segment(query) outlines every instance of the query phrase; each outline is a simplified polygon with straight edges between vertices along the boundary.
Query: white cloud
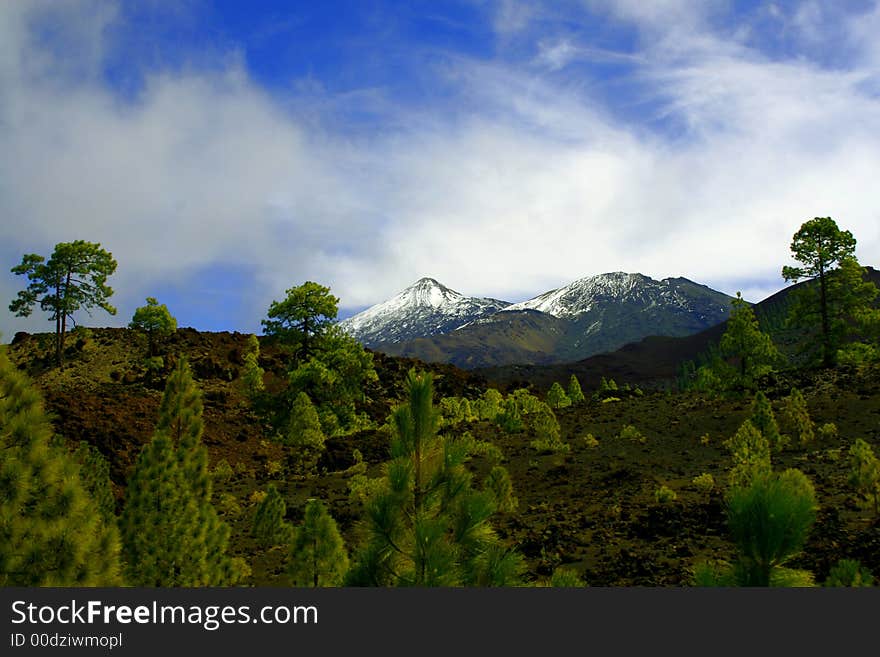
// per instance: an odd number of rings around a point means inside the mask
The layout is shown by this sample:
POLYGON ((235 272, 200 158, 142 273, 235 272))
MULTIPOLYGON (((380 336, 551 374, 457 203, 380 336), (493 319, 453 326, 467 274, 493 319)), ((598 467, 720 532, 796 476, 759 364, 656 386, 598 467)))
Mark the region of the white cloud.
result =
MULTIPOLYGON (((834 73, 808 60, 774 60, 712 31, 702 2, 602 4, 619 20, 635 22, 644 32, 640 53, 621 53, 639 66, 633 79, 652 120, 674 128, 657 132, 618 116, 589 82, 503 63, 451 58, 443 82, 455 87, 455 104, 433 114, 395 107, 370 93, 379 111, 393 111, 394 130, 359 137, 313 120, 307 104, 333 103, 318 82, 284 106, 256 85, 235 55, 217 67, 155 73, 136 100, 119 101, 95 78, 81 73, 99 61, 101 39, 115 16, 111 6, 97 13, 80 12, 77 31, 93 40, 75 69, 55 71, 56 58, 32 41, 25 27, 30 5, 5 2, 0 10, 0 171, 0 252, 16 259, 26 251, 49 252, 53 243, 74 239, 101 241, 121 263, 113 282, 122 323, 155 285, 219 263, 253 268, 257 283, 249 311, 258 316, 288 286, 309 279, 329 284, 349 309, 380 301, 428 274, 463 292, 517 300, 584 276, 615 270, 638 271, 657 277, 682 276, 751 298, 778 290, 792 232, 807 218, 830 215, 857 236, 862 262, 880 265, 880 198, 875 179, 880 167, 880 99, 864 87, 877 72, 864 62, 834 73)), ((568 61, 597 55, 590 45, 543 33, 533 37, 549 68, 561 72, 568 61)), ((523 6, 511 4, 497 26, 524 39, 531 28, 523 6)), ((0 294, 8 300, 19 281, 0 278, 0 294)), ((0 317, 7 338, 26 324, 0 317)))

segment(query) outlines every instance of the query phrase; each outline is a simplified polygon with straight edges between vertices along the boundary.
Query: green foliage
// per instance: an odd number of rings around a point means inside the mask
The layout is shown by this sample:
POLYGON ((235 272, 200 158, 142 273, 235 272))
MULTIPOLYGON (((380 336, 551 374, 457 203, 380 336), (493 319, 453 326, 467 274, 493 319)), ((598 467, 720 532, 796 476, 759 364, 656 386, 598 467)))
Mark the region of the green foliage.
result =
POLYGON ((543 402, 537 397, 524 388, 521 388, 516 390, 508 396, 508 400, 513 400, 519 413, 523 415, 527 415, 539 411, 543 402))
POLYGON ((472 475, 464 466, 470 442, 437 435, 437 413, 433 406, 432 375, 411 370, 406 380, 410 400, 392 413, 393 438, 391 450, 392 460, 386 464, 382 483, 366 502, 363 529, 366 539, 347 578, 348 584, 374 586, 406 585, 425 586, 475 585, 480 586, 510 585, 518 582, 522 559, 515 553, 502 546, 489 523, 490 516, 497 510, 495 495, 490 492, 473 490, 472 475))
POLYGON ((692 478, 692 482, 698 490, 705 495, 709 495, 714 490, 716 485, 714 477, 709 473, 703 473, 692 478))
POLYGON ((574 569, 560 566, 554 569, 550 581, 550 586, 556 588, 582 588, 587 585, 574 569))
POLYGON ((547 403, 553 408, 557 409, 571 405, 571 401, 560 384, 558 382, 554 382, 547 394, 547 403))
POLYGON ((440 412, 443 425, 453 426, 466 420, 465 419, 460 399, 456 397, 445 397, 440 400, 440 412))
MULTIPOLYGON (((781 362, 782 358, 770 336, 760 330, 757 319, 750 305, 742 297, 738 291, 737 296, 732 302, 732 308, 725 332, 720 341, 720 350, 722 357, 736 360, 738 366, 732 379, 727 387, 735 387, 754 388, 758 378, 770 372, 781 362)), ((715 373, 723 380, 723 375, 720 371, 715 373)))
POLYGON ((836 364, 838 351, 855 323, 871 317, 870 303, 878 293, 876 286, 863 280, 863 270, 854 257, 856 241, 849 231, 841 231, 831 217, 817 217, 802 225, 793 238, 791 249, 796 260, 802 263, 802 267, 783 267, 782 274, 785 281, 797 281, 803 279, 815 279, 812 283, 801 288, 796 295, 789 317, 790 324, 819 330, 822 364, 827 367, 836 364))
POLYGON ((540 452, 568 452, 570 449, 570 445, 561 439, 561 430, 557 419, 551 408, 543 403, 542 407, 532 415, 532 424, 536 437, 531 443, 531 447, 540 452))
POLYGON ((53 253, 48 260, 37 254, 24 254, 21 263, 11 269, 12 273, 26 276, 29 282, 27 288, 19 293, 9 306, 10 311, 21 317, 29 317, 35 304, 39 303, 41 310, 50 313, 50 321, 55 321, 55 358, 58 365, 62 365, 67 322, 80 309, 89 310, 97 306, 114 316, 117 310, 107 301, 114 291, 106 283, 108 277, 115 272, 117 264, 110 253, 101 248, 99 244, 78 240, 73 242, 56 244, 53 253))
POLYGON ((291 546, 287 572, 294 586, 311 587, 332 587, 342 585, 349 566, 349 558, 335 521, 320 500, 310 499, 306 505, 303 522, 296 530, 291 546))
POLYGON ((599 446, 599 440, 591 433, 586 434, 582 439, 586 447, 591 448, 595 448, 599 446))
POLYGON ((386 482, 384 478, 372 478, 368 477, 363 473, 356 473, 350 479, 348 484, 349 492, 349 500, 353 502, 358 502, 365 505, 377 494, 384 489, 386 482))
POLYGON ((507 469, 499 465, 495 465, 490 471, 484 483, 484 488, 493 495, 497 510, 501 512, 512 512, 516 510, 518 506, 518 501, 513 492, 513 486, 507 469))
POLYGON ((97 448, 85 441, 81 441, 73 453, 73 457, 80 467, 79 475, 82 483, 107 525, 115 525, 115 501, 110 480, 110 464, 97 448))
POLYGON ((488 388, 483 394, 481 398, 474 404, 475 409, 479 419, 493 421, 502 410, 503 396, 499 391, 493 388, 488 388))
POLYGON ((319 344, 313 346, 314 354, 291 371, 288 376, 288 394, 293 398, 303 392, 309 395, 317 409, 325 435, 339 435, 358 428, 360 420, 356 413, 355 401, 364 400, 364 387, 370 382, 378 380, 373 364, 373 356, 356 340, 342 332, 337 326, 326 329, 319 344))
POLYGON ((826 423, 818 427, 817 432, 820 439, 827 440, 835 440, 838 436, 838 429, 835 423, 831 422, 830 423, 826 423))
POLYGON ((624 425, 618 435, 619 439, 645 444, 647 441, 646 437, 635 427, 632 425, 624 425))
POLYGON ((740 427, 733 437, 724 442, 724 446, 732 453, 733 466, 729 474, 729 482, 731 487, 748 487, 754 480, 766 476, 771 472, 770 451, 770 446, 767 440, 750 420, 746 420, 740 427))
MULTIPOLYGON (((51 445, 52 429, 45 413, 41 395, 7 358, 5 348, 0 348, 0 498, 0 586, 115 586, 120 584, 119 541, 115 525, 105 517, 102 507, 107 501, 90 497, 87 488, 90 484, 99 491, 101 466, 80 468, 65 448, 51 445)), ((78 452, 79 457, 91 460, 92 455, 78 452)))
POLYGON ((659 504, 667 504, 677 500, 677 495, 674 490, 665 485, 660 485, 655 491, 655 501, 659 504))
POLYGON ((212 483, 208 468, 207 451, 201 441, 203 430, 201 394, 194 382, 186 359, 181 358, 167 381, 160 407, 156 430, 151 441, 141 451, 127 486, 125 504, 120 521, 129 582, 137 586, 212 586, 234 584, 244 574, 246 566, 226 555, 230 529, 219 517, 211 501, 212 483))
POLYGON ((152 356, 154 357, 149 357, 144 361, 144 365, 150 378, 161 372, 165 366, 165 362, 163 356, 152 356))
POLYGON ((830 587, 869 587, 873 586, 874 580, 872 573, 857 560, 845 559, 841 559, 832 567, 826 580, 823 586, 830 587))
POLYGON ((716 562, 702 561, 695 564, 693 571, 693 585, 697 587, 728 587, 737 585, 733 574, 733 570, 729 564, 725 562, 716 562))
POLYGON ((264 371, 259 364, 260 348, 259 341, 256 335, 252 334, 248 338, 247 347, 243 357, 244 367, 242 378, 245 388, 249 395, 253 398, 258 394, 264 390, 264 371))
POLYGON ((579 404, 585 401, 585 397, 578 379, 573 373, 570 377, 567 394, 572 404, 579 404))
POLYGON ((217 462, 212 472, 212 476, 215 481, 227 481, 233 477, 234 473, 233 469, 227 460, 224 458, 217 462))
POLYGON ((145 306, 137 308, 130 323, 129 328, 146 331, 148 339, 149 358, 155 356, 155 344, 157 339, 174 332, 177 328, 177 321, 170 313, 165 304, 158 304, 157 298, 147 297, 145 306))
POLYGON ((850 460, 850 468, 849 483, 856 491, 859 496, 867 500, 872 500, 875 515, 880 513, 880 462, 875 455, 873 450, 867 442, 861 439, 857 439, 849 450, 850 460))
POLYGON ((805 399, 802 394, 797 388, 793 388, 790 395, 785 399, 783 409, 783 415, 787 426, 799 441, 801 446, 805 446, 814 440, 814 425, 809 415, 805 399))
POLYGON ((263 548, 269 548, 286 543, 291 539, 291 527, 285 522, 286 506, 284 501, 274 484, 270 484, 267 490, 266 495, 259 504, 254 515, 251 534, 257 541, 258 545, 263 548))
POLYGON ((769 445, 772 451, 781 452, 787 445, 789 441, 788 437, 780 433, 769 399, 764 394, 762 391, 757 391, 752 407, 752 411, 751 422, 760 432, 769 445))
POLYGON ((495 423, 504 431, 509 434, 519 433, 523 431, 524 425, 519 406, 515 398, 509 397, 501 402, 501 410, 495 417, 495 423))
POLYGON ((288 289, 284 301, 272 301, 267 313, 268 319, 261 321, 266 335, 272 336, 291 348, 300 361, 307 361, 315 352, 316 345, 332 325, 337 315, 339 299, 331 294, 329 288, 308 280, 302 285, 288 289))
POLYGON ((284 443, 288 450, 288 462, 293 471, 302 474, 308 474, 314 472, 324 448, 325 439, 317 412, 309 397, 301 391, 294 402, 290 417, 290 422, 284 443))
POLYGON ((769 586, 771 582, 771 573, 801 550, 816 516, 817 509, 814 489, 808 478, 798 470, 791 469, 778 474, 773 473, 755 477, 748 486, 734 487, 730 492, 727 499, 728 524, 739 555, 735 570, 736 581, 743 586, 769 586))

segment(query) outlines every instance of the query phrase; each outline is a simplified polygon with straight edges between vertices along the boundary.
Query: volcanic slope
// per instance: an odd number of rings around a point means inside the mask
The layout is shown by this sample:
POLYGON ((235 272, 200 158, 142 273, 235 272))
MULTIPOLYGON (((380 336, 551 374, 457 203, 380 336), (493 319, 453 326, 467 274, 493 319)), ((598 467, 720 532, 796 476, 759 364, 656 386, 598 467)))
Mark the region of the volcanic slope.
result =
MULTIPOLYGON (((726 320, 697 333, 678 337, 651 335, 629 343, 618 349, 568 363, 528 363, 474 368, 475 372, 500 387, 516 387, 526 382, 546 390, 554 381, 566 382, 573 373, 585 388, 596 388, 601 377, 612 378, 618 382, 655 388, 675 385, 683 363, 691 361, 698 365, 709 350, 718 344, 727 327, 726 320)), ((804 337, 801 331, 788 327, 786 321, 792 302, 792 292, 812 283, 805 281, 785 288, 754 305, 753 308, 762 330, 769 333, 780 350, 796 365, 800 357, 798 345, 804 337)), ((868 265, 864 278, 880 287, 880 271, 868 265)))

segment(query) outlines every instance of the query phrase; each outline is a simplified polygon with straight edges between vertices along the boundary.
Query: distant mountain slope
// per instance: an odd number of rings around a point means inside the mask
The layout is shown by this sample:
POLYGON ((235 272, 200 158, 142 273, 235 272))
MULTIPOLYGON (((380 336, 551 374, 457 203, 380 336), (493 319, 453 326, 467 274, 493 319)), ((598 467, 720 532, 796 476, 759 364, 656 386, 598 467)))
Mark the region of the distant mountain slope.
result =
POLYGON ((509 302, 485 298, 467 297, 441 284, 434 279, 424 277, 388 301, 375 305, 358 314, 339 322, 342 329, 368 347, 373 347, 381 343, 392 344, 432 335, 450 332, 468 323, 501 310, 510 305, 509 302))
POLYGON ((594 354, 613 350, 649 335, 683 336, 697 332, 727 319, 731 300, 729 296, 683 278, 669 278, 659 282, 644 275, 615 272, 582 279, 524 302, 513 304, 494 314, 484 316, 452 332, 393 344, 375 344, 376 349, 395 355, 404 355, 428 361, 451 363, 460 367, 470 368, 512 364, 540 364, 575 361, 594 354))
MULTIPOLYGON (((619 383, 626 382, 649 386, 674 382, 680 366, 686 360, 696 360, 713 344, 717 344, 727 328, 727 320, 694 334, 680 337, 650 336, 630 343, 612 352, 597 354, 578 361, 565 364, 519 364, 476 368, 474 372, 501 386, 520 385, 527 382, 542 388, 548 387, 555 381, 566 382, 572 373, 577 375, 584 389, 595 388, 601 377, 613 378, 619 383)), ((753 306, 762 328, 773 336, 777 344, 785 351, 791 352, 799 337, 798 331, 784 327, 790 304, 792 291, 809 283, 803 282, 783 289, 753 306)), ((866 266, 866 278, 880 287, 880 271, 866 266)))

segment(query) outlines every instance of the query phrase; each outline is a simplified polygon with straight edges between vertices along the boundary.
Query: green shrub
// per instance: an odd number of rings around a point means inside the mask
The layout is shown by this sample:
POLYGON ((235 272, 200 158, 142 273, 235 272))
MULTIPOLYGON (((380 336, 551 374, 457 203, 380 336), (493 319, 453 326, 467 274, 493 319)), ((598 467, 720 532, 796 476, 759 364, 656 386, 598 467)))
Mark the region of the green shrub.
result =
POLYGON ((849 450, 851 470, 849 477, 849 483, 864 500, 873 501, 874 514, 878 514, 878 501, 880 501, 880 464, 870 445, 862 439, 857 439, 849 450))
POLYGON ((827 440, 832 440, 838 438, 838 429, 835 423, 831 422, 830 423, 826 423, 817 428, 817 432, 820 439, 827 440))
POLYGON ((736 582, 744 586, 770 586, 772 572, 801 550, 816 516, 817 511, 814 488, 808 478, 798 470, 791 469, 778 474, 773 473, 754 478, 748 486, 732 488, 727 499, 727 519, 733 540, 738 550, 739 559, 735 567, 736 582))
POLYGON ((293 585, 297 587, 328 587, 341 586, 349 566, 348 554, 335 521, 320 500, 311 499, 307 501, 302 524, 294 531, 291 543, 287 571, 293 585))
POLYGON ((533 425, 536 435, 536 439, 531 442, 531 446, 539 452, 569 452, 570 446, 561 440, 561 431, 557 420, 552 410, 546 404, 542 404, 542 408, 533 415, 533 425))
POLYGON ((724 446, 730 450, 733 461, 733 466, 729 475, 729 482, 732 487, 748 487, 755 478, 769 474, 771 470, 770 453, 769 443, 750 420, 746 420, 731 439, 724 442, 724 446))
POLYGON ((484 485, 484 489, 492 494, 496 504, 497 509, 502 512, 511 512, 516 510, 518 506, 518 499, 514 496, 512 483, 507 469, 501 466, 496 466, 492 468, 487 477, 484 485))
POLYGON ((692 478, 692 482, 698 490, 708 496, 715 488, 715 481, 713 476, 709 473, 703 473, 692 478))
POLYGON ((547 395, 547 403, 553 408, 557 409, 571 405, 572 402, 562 387, 558 382, 554 382, 551 387, 547 395))
POLYGON ((797 388, 793 388, 790 395, 784 400, 783 413, 788 427, 791 431, 794 438, 798 439, 801 445, 805 446, 814 440, 814 425, 809 415, 805 399, 802 394, 797 388))
POLYGON ((556 588, 582 588, 586 586, 585 582, 581 578, 575 570, 571 568, 561 566, 554 569, 550 581, 550 586, 556 588))
POLYGON ((251 533, 261 547, 267 548, 285 543, 291 538, 291 528, 285 520, 286 510, 285 502, 274 485, 270 484, 265 496, 260 502, 255 512, 252 526, 251 533))
POLYGON ((677 495, 675 491, 665 485, 662 485, 655 490, 655 501, 659 504, 667 504, 677 500, 677 495))
POLYGON ((646 437, 637 429, 632 425, 625 425, 621 430, 618 437, 623 440, 627 440, 640 443, 644 445, 647 441, 646 437))
POLYGON ((772 451, 779 452, 785 448, 788 442, 788 437, 781 434, 769 401, 762 391, 757 391, 754 402, 753 401, 751 422, 767 441, 772 451))
POLYGON ((358 473, 353 475, 348 483, 350 501, 364 504, 380 491, 383 489, 384 481, 382 478, 371 478, 362 473, 358 473))
POLYGON ((570 377, 567 394, 572 404, 578 404, 584 402, 585 398, 579 381, 573 373, 570 377))
POLYGON ((227 481, 234 476, 234 472, 228 461, 224 458, 217 462, 213 470, 212 475, 215 481, 227 481))
POLYGON ((599 442, 591 432, 586 435, 582 439, 586 447, 591 448, 599 447, 599 442))
POLYGON ((857 560, 845 559, 841 559, 831 569, 827 579, 823 585, 827 587, 872 587, 874 579, 870 571, 866 568, 857 560))

